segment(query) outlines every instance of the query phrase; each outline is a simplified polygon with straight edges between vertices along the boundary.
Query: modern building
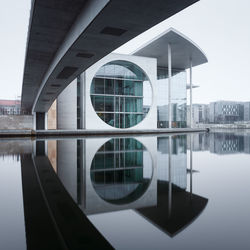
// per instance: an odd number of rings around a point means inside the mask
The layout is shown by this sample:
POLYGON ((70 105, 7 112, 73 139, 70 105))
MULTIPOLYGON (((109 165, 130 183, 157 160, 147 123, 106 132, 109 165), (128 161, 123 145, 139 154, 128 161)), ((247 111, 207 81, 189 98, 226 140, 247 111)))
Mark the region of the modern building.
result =
MULTIPOLYGON (((165 128, 181 128, 187 126, 187 116, 186 112, 187 96, 187 69, 191 71, 193 67, 207 62, 207 58, 200 48, 189 39, 177 31, 171 28, 140 48, 131 55, 124 55, 111 53, 91 66, 78 77, 61 93, 57 99, 57 129, 117 130, 118 129, 135 130, 165 128)), ((192 85, 192 77, 190 81, 192 85)))
POLYGON ((250 102, 246 102, 242 105, 244 105, 244 121, 250 121, 250 102))
MULTIPOLYGON (((209 123, 209 105, 205 104, 193 104, 192 106, 192 110, 193 124, 205 123, 209 123)), ((190 107, 188 104, 187 109, 187 123, 189 126, 190 122, 190 107)))
POLYGON ((239 121, 243 121, 244 117, 244 107, 243 103, 239 102, 227 101, 218 101, 216 102, 212 102, 209 104, 210 122, 211 123, 233 123, 239 121))

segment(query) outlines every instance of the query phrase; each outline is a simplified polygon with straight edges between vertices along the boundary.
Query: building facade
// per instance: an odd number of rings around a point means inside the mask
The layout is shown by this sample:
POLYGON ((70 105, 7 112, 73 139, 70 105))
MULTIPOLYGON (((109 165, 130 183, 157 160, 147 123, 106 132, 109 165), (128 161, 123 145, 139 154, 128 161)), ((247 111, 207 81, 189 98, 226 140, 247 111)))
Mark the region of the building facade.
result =
POLYGON ((209 105, 210 123, 225 123, 225 124, 229 123, 233 123, 239 121, 243 121, 244 117, 244 108, 243 103, 236 102, 230 101, 218 101, 216 102, 211 102, 209 105))
POLYGON ((99 130, 136 130, 166 128, 182 128, 187 127, 187 75, 186 70, 190 68, 190 56, 186 57, 188 53, 193 55, 193 67, 208 61, 199 48, 195 47, 193 43, 174 29, 170 29, 138 50, 132 55, 125 55, 112 53, 103 58, 91 66, 69 85, 60 95, 57 100, 57 129, 76 129, 99 130), (171 46, 162 56, 157 49, 164 51, 165 45, 171 42, 171 46))
POLYGON ((19 100, 0 100, 0 115, 17 115, 21 114, 21 101, 19 100))

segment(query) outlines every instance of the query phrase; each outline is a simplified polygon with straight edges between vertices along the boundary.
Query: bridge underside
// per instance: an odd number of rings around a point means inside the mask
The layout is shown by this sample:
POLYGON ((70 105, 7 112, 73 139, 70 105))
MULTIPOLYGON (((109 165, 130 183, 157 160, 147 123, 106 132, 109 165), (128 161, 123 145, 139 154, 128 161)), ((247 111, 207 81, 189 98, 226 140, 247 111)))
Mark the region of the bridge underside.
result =
POLYGON ((58 1, 54 0, 35 0, 32 5, 28 38, 23 82, 22 97, 22 108, 28 111, 41 112, 46 112, 57 97, 64 89, 71 82, 81 73, 93 64, 123 44, 155 25, 199 0, 184 0, 180 1, 172 0, 159 0, 155 1, 149 0, 94 0, 90 1, 84 0, 77 0, 73 1, 69 0, 58 1))

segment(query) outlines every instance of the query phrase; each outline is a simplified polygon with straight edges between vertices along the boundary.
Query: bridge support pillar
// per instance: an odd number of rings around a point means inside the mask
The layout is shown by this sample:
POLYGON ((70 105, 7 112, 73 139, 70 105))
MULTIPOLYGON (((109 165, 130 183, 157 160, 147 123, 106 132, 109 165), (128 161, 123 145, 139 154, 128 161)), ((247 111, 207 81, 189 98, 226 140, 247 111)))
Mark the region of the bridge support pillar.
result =
POLYGON ((33 117, 34 115, 34 123, 33 128, 36 130, 47 130, 47 122, 48 124, 47 117, 47 112, 34 112, 33 117))

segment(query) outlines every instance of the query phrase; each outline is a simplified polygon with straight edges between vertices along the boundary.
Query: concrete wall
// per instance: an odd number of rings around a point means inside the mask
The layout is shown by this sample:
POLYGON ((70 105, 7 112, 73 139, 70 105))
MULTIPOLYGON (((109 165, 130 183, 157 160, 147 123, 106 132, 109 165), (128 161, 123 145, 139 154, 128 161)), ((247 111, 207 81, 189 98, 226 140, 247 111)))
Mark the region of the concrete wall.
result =
POLYGON ((57 129, 77 129, 77 80, 75 79, 60 95, 57 100, 57 129))
POLYGON ((33 129, 33 116, 27 115, 1 115, 0 118, 0 129, 33 129))

